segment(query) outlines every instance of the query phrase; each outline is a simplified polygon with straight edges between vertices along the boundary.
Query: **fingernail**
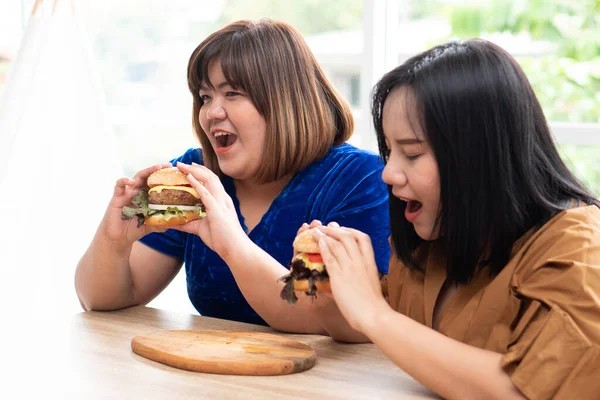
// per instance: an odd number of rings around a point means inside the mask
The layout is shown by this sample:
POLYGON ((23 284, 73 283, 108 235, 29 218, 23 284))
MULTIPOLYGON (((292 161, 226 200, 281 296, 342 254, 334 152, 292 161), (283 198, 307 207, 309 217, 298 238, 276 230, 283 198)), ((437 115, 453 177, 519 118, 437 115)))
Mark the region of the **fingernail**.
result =
POLYGON ((310 226, 306 223, 303 223, 302 226, 303 227, 307 227, 310 226))
POLYGON ((340 226, 337 222, 333 221, 329 223, 330 226, 335 227, 340 227, 340 226))
POLYGON ((192 162, 192 165, 196 166, 200 166, 201 165, 194 162, 192 162))

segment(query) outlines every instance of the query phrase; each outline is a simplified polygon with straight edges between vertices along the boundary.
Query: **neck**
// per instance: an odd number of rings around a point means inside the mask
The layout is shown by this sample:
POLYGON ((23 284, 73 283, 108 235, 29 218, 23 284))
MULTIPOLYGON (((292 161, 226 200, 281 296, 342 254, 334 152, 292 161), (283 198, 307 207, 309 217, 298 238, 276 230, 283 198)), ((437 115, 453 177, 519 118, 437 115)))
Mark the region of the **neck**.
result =
POLYGON ((290 174, 276 181, 265 183, 258 183, 252 180, 242 180, 234 179, 237 194, 243 193, 244 195, 259 198, 273 198, 277 197, 292 178, 293 174, 290 174))

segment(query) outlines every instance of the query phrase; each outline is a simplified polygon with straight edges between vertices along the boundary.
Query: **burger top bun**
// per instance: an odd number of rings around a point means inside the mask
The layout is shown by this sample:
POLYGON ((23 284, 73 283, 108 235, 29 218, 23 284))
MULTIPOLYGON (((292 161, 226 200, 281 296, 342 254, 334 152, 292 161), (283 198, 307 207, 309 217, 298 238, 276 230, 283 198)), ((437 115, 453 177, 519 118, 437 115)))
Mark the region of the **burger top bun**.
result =
POLYGON ((154 172, 148 177, 147 182, 148 186, 152 187, 160 185, 173 186, 190 185, 187 179, 186 174, 182 173, 177 167, 172 167, 170 168, 165 168, 158 170, 154 172))
POLYGON ((317 242, 313 238, 312 233, 312 229, 308 229, 297 235, 293 243, 293 246, 295 250, 299 252, 310 253, 321 253, 317 242))

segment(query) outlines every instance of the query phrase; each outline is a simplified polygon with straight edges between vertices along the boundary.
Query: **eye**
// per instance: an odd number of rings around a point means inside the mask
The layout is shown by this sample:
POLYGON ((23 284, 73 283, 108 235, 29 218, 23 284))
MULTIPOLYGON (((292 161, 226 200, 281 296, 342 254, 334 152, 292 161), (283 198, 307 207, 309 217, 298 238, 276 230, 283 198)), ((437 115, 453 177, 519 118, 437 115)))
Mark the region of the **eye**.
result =
POLYGON ((228 97, 241 96, 241 93, 232 91, 228 91, 227 93, 226 91, 226 96, 228 97))
POLYGON ((204 102, 205 102, 209 101, 211 97, 209 95, 205 94, 201 94, 200 97, 200 99, 204 102))
POLYGON ((404 158, 410 161, 414 161, 418 159, 421 155, 422 154, 410 155, 407 154, 403 157, 406 157, 404 158))

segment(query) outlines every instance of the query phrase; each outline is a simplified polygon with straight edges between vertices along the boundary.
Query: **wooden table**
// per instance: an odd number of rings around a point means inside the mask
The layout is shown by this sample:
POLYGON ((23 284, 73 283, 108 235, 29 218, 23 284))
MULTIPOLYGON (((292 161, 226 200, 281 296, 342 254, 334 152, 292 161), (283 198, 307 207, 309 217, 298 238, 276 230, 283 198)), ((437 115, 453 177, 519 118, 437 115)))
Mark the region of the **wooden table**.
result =
POLYGON ((222 399, 310 398, 345 399, 435 398, 434 394, 407 375, 392 363, 373 344, 341 344, 326 336, 312 335, 281 334, 311 345, 317 352, 317 364, 306 372, 290 375, 261 377, 216 375, 190 372, 173 368, 141 357, 132 352, 130 342, 135 335, 170 329, 225 329, 266 332, 273 332, 271 328, 218 319, 181 314, 145 307, 136 307, 112 312, 88 312, 75 315, 69 323, 63 324, 59 321, 14 335, 11 349, 2 364, 10 366, 13 373, 4 388, 13 386, 11 398, 28 398, 33 392, 46 398, 157 399, 217 398, 222 399), (16 352, 19 343, 29 343, 23 352, 16 352))

